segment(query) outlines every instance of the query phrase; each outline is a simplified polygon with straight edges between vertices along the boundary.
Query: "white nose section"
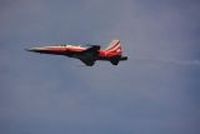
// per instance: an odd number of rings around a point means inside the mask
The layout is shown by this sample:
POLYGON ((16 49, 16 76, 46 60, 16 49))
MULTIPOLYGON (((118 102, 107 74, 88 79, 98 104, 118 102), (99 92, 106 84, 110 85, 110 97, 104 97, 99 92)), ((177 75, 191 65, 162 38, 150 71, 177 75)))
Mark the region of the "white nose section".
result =
POLYGON ((33 52, 39 52, 43 50, 45 50, 45 48, 41 47, 32 47, 34 48, 25 49, 26 51, 33 52))

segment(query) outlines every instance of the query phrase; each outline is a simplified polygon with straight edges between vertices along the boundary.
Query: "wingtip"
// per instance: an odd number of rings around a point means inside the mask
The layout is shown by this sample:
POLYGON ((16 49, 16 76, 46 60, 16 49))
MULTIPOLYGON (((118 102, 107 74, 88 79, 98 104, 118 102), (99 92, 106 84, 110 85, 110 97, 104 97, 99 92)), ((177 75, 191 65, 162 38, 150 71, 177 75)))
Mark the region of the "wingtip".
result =
POLYGON ((29 52, 33 50, 29 48, 25 48, 24 50, 29 52))

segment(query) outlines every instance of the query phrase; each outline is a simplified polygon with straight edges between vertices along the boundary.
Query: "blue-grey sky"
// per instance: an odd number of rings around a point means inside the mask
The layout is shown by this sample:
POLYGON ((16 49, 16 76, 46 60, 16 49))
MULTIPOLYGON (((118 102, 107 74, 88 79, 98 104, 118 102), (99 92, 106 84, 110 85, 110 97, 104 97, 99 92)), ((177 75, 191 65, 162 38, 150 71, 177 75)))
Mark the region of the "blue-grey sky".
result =
POLYGON ((0 133, 5 134, 12 134, 16 133, 25 134, 41 134, 45 133, 52 134, 58 133, 63 134, 78 134, 82 133, 93 134, 120 134, 124 133, 129 134, 137 133, 142 134, 200 134, 200 105, 199 107, 200 86, 200 2, 195 0, 118 0, 16 0, 0 0, 0 133), (82 44, 80 43, 102 44, 102 47, 106 47, 109 42, 114 38, 119 38, 125 50, 125 54, 129 56, 129 60, 116 67, 107 62, 97 62, 96 66, 92 67, 77 67, 83 63, 76 60, 60 56, 52 56, 35 54, 24 51, 24 48, 59 43, 82 44))

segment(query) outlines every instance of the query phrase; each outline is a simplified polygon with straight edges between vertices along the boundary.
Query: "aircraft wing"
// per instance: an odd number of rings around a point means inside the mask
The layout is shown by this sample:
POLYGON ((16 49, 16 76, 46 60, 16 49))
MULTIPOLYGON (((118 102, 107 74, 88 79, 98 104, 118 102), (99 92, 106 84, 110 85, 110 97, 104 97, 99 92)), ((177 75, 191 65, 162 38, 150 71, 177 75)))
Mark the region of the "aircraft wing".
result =
POLYGON ((82 58, 80 59, 85 65, 89 66, 93 66, 95 64, 95 60, 93 59, 82 58))
POLYGON ((96 56, 97 58, 100 48, 100 46, 96 45, 94 45, 88 48, 84 51, 81 53, 80 60, 85 64, 89 66, 95 65, 94 64, 96 60, 96 56))
POLYGON ((84 51, 82 52, 85 53, 98 53, 98 51, 99 51, 101 47, 98 45, 93 45, 84 51))

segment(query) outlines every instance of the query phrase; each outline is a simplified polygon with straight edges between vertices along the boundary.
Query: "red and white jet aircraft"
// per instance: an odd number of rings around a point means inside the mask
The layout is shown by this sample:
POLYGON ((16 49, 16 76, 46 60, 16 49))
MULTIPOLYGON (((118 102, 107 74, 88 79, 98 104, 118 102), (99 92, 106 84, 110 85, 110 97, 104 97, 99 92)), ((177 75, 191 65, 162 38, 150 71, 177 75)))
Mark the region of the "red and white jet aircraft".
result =
POLYGON ((86 65, 89 66, 93 66, 96 60, 110 61, 113 65, 118 65, 119 61, 124 61, 128 59, 128 57, 126 56, 122 56, 122 48, 119 40, 113 40, 107 48, 102 50, 100 46, 98 45, 87 45, 86 47, 69 45, 68 44, 60 45, 49 46, 39 47, 34 47, 29 49, 25 49, 28 51, 40 53, 45 54, 63 55, 66 56, 79 59, 80 60, 86 65))

